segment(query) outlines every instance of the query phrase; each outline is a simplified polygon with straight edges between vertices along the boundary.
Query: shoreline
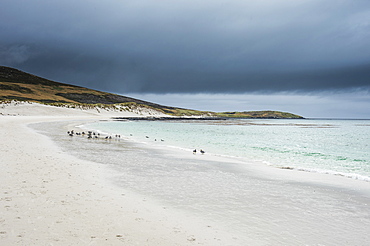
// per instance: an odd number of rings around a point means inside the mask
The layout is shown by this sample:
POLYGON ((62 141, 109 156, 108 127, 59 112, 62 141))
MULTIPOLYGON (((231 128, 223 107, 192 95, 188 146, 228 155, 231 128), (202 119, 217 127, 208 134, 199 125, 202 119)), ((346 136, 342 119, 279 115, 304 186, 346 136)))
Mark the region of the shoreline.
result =
MULTIPOLYGON (((343 235, 352 235, 368 237, 363 235, 370 223, 367 219, 370 196, 370 188, 367 182, 322 174, 279 169, 267 166, 262 167, 256 163, 250 163, 246 166, 237 163, 233 160, 206 155, 193 156, 180 151, 172 151, 154 146, 140 145, 136 151, 140 150, 141 156, 148 152, 151 160, 134 158, 135 164, 130 167, 121 170, 118 166, 110 166, 118 176, 112 179, 113 184, 122 187, 128 186, 145 197, 151 197, 160 204, 165 204, 166 208, 178 208, 182 211, 201 217, 205 221, 212 221, 219 212, 226 214, 239 212, 227 206, 218 212, 217 207, 228 203, 227 199, 235 199, 247 202, 244 204, 247 208, 240 216, 232 218, 236 220, 240 217, 246 219, 241 225, 234 221, 217 220, 213 228, 223 224, 230 224, 227 229, 220 230, 231 234, 234 240, 225 240, 233 245, 263 245, 276 243, 280 245, 315 244, 334 245, 344 240, 343 235), (240 172, 243 176, 241 181, 249 183, 245 188, 245 198, 235 198, 233 194, 225 193, 225 198, 222 194, 230 187, 222 182, 208 183, 219 176, 225 174, 230 178, 237 178, 240 172), (132 168, 140 170, 149 168, 146 174, 140 172, 139 176, 130 180, 135 173, 123 174, 118 173, 128 171, 132 168), (174 170, 178 170, 185 177, 174 176, 176 183, 168 183, 167 176, 171 179, 174 170), (363 220, 358 220, 348 214, 347 210, 351 210, 355 207, 357 216, 365 216, 363 220), (186 172, 200 167, 204 175, 196 176, 196 172, 187 177, 186 172), (167 160, 171 160, 170 166, 164 167, 169 173, 159 169, 167 160), (157 186, 158 182, 163 183, 163 187, 154 188, 150 186, 157 186), (337 230, 343 231, 341 236, 334 235, 337 230), (193 194, 200 194, 200 199, 194 199, 193 194), (315 234, 316 238, 306 236, 310 234, 315 234), (203 176, 210 171, 212 176, 203 176), (214 189, 217 188, 213 194, 208 188, 214 189), (336 214, 335 218, 331 216, 334 210, 336 214), (143 186, 143 181, 151 183, 143 186), (173 165, 181 160, 180 165, 173 165), (181 199, 176 198, 178 192, 181 199), (186 186, 185 191, 180 188, 186 186), (181 197, 188 197, 184 201, 181 197), (159 175, 156 179, 156 171, 159 175), (293 234, 296 239, 291 238, 293 234)), ((103 145, 109 145, 112 150, 119 143, 104 144, 94 143, 97 152, 103 145)), ((365 240, 361 239, 356 245, 365 245, 365 240)), ((102 152, 109 156, 114 154, 114 152, 102 152)), ((126 154, 124 156, 129 159, 134 156, 126 154)))
MULTIPOLYGON (((302 181, 302 179, 306 182, 317 182, 318 184, 331 185, 334 187, 340 187, 344 188, 353 187, 361 187, 365 194, 370 195, 369 177, 354 173, 346 173, 323 169, 313 169, 301 167, 296 167, 273 165, 267 164, 260 160, 252 160, 245 157, 240 157, 207 152, 207 155, 200 155, 204 161, 221 161, 227 163, 231 163, 248 164, 244 167, 250 166, 249 171, 259 172, 262 176, 266 175, 275 177, 279 179, 290 179, 296 181, 302 181)), ((135 139, 128 136, 127 135, 125 141, 129 141, 137 144, 145 148, 161 151, 163 155, 192 159, 198 156, 188 155, 193 149, 186 149, 181 147, 168 145, 163 145, 156 142, 135 139)), ((104 132, 108 135, 117 134, 115 133, 104 132)), ((116 121, 114 117, 107 121, 116 121)))

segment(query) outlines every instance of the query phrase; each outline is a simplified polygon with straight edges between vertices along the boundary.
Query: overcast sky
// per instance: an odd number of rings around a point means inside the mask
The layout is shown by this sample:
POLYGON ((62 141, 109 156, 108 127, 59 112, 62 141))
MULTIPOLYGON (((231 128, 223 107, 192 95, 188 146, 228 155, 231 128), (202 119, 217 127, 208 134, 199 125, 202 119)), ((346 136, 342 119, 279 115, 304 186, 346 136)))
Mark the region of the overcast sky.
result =
POLYGON ((216 0, 83 0, 1 0, 0 17, 0 65, 11 66, 49 79, 140 98, 171 106, 188 107, 196 109, 220 111, 247 110, 275 110, 288 111, 310 117, 370 118, 370 0, 216 0))

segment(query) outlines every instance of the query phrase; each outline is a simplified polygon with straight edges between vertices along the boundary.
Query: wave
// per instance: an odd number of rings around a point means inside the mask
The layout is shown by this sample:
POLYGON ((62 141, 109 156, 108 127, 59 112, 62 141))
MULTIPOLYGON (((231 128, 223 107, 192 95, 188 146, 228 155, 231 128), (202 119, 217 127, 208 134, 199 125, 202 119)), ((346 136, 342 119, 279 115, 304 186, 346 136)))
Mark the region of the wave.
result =
POLYGON ((340 176, 353 179, 358 180, 369 182, 370 182, 370 177, 368 176, 363 175, 354 173, 350 173, 340 172, 336 171, 319 169, 309 168, 296 167, 286 166, 274 166, 277 168, 289 170, 301 171, 308 172, 324 174, 332 175, 336 176, 340 176))

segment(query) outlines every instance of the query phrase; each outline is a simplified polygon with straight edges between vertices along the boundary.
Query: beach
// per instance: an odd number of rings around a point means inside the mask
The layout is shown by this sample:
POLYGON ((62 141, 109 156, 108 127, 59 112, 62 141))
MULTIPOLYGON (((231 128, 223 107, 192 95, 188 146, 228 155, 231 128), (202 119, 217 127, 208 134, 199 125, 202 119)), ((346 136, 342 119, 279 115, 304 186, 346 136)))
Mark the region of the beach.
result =
MULTIPOLYGON (((1 245, 365 245, 370 239, 367 232, 370 227, 370 190, 368 182, 321 174, 292 171, 254 165, 242 170, 236 163, 225 158, 202 155, 185 155, 179 151, 164 152, 160 149, 146 149, 128 144, 127 148, 133 148, 124 155, 126 166, 104 165, 93 158, 83 158, 71 153, 53 138, 40 134, 40 126, 53 126, 61 131, 90 121, 107 120, 118 112, 101 114, 33 106, 39 114, 27 116, 27 110, 15 109, 16 113, 4 112, 0 119, 1 140, 0 145, 1 156, 0 239, 1 245), (228 189, 236 184, 240 185, 239 192, 245 198, 237 199, 228 189), (236 209, 229 207, 240 202, 244 205, 236 209), (134 156, 135 151, 140 151, 141 156, 134 156), (226 221, 224 217, 239 218, 226 221)), ((110 144, 104 151, 108 163, 110 152, 122 145, 110 144)), ((84 143, 82 139, 76 141, 77 146, 84 143)), ((94 145, 101 150, 104 143, 94 145)), ((68 135, 64 132, 55 135, 68 135)), ((92 151, 88 153, 101 153, 92 151)))
MULTIPOLYGON (((26 125, 31 123, 57 121, 71 121, 79 119, 101 119, 101 116, 83 114, 72 111, 72 116, 61 116, 58 108, 55 112, 40 105, 39 110, 43 111, 48 110, 49 116, 0 116, 0 123, 1 138, 0 145, 1 184, 0 208, 0 245, 7 245, 227 245, 226 236, 222 239, 222 232, 218 232, 199 221, 195 224, 196 218, 182 217, 182 215, 156 204, 147 198, 138 196, 132 192, 121 189, 117 189, 108 182, 109 172, 105 167, 95 163, 81 160, 62 152, 50 139, 37 133, 26 125)), ((20 112, 17 108, 17 114, 27 114, 27 110, 20 112)))

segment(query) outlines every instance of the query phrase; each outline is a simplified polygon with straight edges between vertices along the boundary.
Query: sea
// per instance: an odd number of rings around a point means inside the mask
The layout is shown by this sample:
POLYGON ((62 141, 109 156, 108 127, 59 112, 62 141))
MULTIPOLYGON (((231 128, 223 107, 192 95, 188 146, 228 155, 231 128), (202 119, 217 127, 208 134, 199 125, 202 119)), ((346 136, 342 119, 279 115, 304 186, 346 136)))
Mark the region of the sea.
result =
POLYGON ((120 121, 100 122, 88 125, 88 127, 107 134, 118 134, 133 141, 161 145, 170 148, 176 148, 191 152, 195 149, 199 155, 201 149, 209 155, 223 156, 233 158, 244 158, 259 162, 263 165, 267 165, 279 168, 296 169, 301 171, 325 173, 332 175, 340 175, 369 182, 370 178, 370 120, 293 119, 286 120, 280 119, 265 119, 261 120, 239 119, 231 119, 229 120, 209 120, 201 121, 197 120, 179 121, 120 121))
POLYGON ((153 200, 165 207, 205 221, 209 227, 224 233, 231 233, 233 240, 224 245, 368 245, 370 238, 370 132, 370 120, 294 119, 241 119, 219 120, 189 120, 158 121, 114 120, 87 122, 73 122, 44 123, 32 125, 34 129, 52 138, 62 150, 72 155, 104 165, 114 173, 109 181, 117 187, 134 192, 148 200, 153 200), (98 137, 89 139, 82 135, 70 137, 66 132, 72 129, 76 132, 91 131, 98 137))

